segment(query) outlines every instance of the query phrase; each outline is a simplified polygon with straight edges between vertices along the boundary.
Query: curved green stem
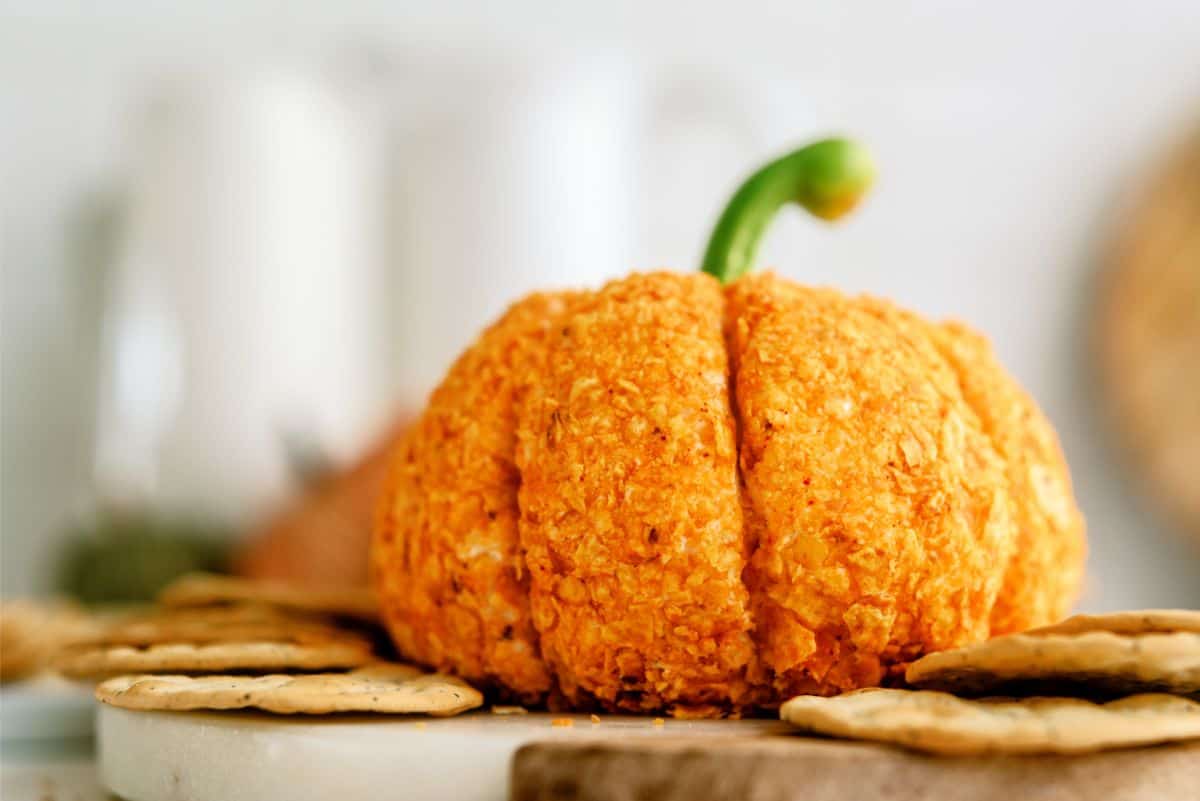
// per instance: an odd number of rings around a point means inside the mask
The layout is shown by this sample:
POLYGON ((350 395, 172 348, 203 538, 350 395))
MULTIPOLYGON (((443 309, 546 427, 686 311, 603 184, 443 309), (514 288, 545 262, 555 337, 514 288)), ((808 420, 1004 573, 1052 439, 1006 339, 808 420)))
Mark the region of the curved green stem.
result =
POLYGON ((811 144, 771 162, 752 175, 737 191, 720 218, 708 243, 702 269, 727 285, 751 269, 760 239, 777 211, 788 202, 798 203, 814 215, 825 220, 835 220, 851 211, 871 185, 875 174, 873 159, 862 146, 844 139, 828 139, 811 144))

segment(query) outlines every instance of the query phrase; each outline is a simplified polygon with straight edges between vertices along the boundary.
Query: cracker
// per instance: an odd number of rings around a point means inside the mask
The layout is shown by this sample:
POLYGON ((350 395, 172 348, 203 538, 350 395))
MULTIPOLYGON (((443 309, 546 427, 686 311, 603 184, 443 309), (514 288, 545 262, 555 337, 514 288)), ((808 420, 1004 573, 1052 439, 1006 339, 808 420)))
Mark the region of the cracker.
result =
POLYGON ((160 593, 158 601, 166 607, 200 607, 219 604, 248 603, 266 604, 284 609, 349 617, 375 622, 379 620, 378 605, 373 593, 365 588, 310 588, 302 585, 271 581, 255 581, 233 577, 202 573, 192 573, 179 578, 160 593))
POLYGON ((128 673, 210 673, 224 671, 248 671, 289 670, 308 671, 355 667, 369 663, 374 659, 370 644, 364 639, 350 634, 315 642, 261 641, 256 642, 168 643, 140 647, 123 645, 105 646, 84 646, 67 649, 56 660, 57 670, 70 677, 102 677, 128 673))
POLYGON ((934 754, 962 756, 984 754, 1077 754, 1200 737, 1200 703, 1165 694, 1141 694, 1102 704, 1071 698, 1045 698, 966 700, 941 692, 869 688, 834 697, 802 696, 790 700, 781 707, 781 717, 804 730, 834 736, 890 743, 934 754))
POLYGON ((187 607, 154 607, 147 611, 124 616, 114 622, 121 623, 169 619, 173 621, 200 622, 215 624, 286 621, 314 621, 330 623, 334 619, 330 616, 285 609, 267 604, 259 603, 231 603, 218 605, 187 607))
POLYGON ((1076 615, 1057 623, 1028 630, 1025 634, 1075 634, 1096 631, 1105 631, 1121 634, 1130 634, 1184 632, 1200 633, 1200 610, 1174 609, 1150 609, 1093 615, 1076 615))
POLYGON ((1200 634, 1187 632, 1126 635, 1102 631, 1091 631, 1078 634, 1013 634, 962 648, 928 654, 907 667, 906 679, 909 684, 926 689, 944 690, 962 695, 1009 694, 1017 695, 1046 694, 1109 697, 1148 692, 1162 692, 1200 696, 1200 634))
POLYGON ((143 647, 152 645, 174 643, 202 644, 206 643, 268 641, 319 643, 342 637, 345 631, 319 618, 295 615, 270 608, 221 607, 196 609, 170 610, 117 621, 87 640, 87 644, 112 646, 123 645, 143 647))
POLYGON ((13 599, 0 602, 0 681, 16 680, 28 677, 50 666, 55 656, 62 648, 92 636, 101 628, 99 621, 74 604, 62 601, 36 601, 28 599, 13 599))
POLYGON ((108 680, 97 687, 96 698, 104 703, 128 709, 151 710, 220 710, 252 708, 283 714, 322 714, 356 712, 449 716, 480 706, 484 699, 479 692, 459 679, 444 675, 424 674, 417 668, 401 664, 379 663, 350 672, 302 675, 232 676, 193 677, 173 675, 145 676, 124 676, 108 680))

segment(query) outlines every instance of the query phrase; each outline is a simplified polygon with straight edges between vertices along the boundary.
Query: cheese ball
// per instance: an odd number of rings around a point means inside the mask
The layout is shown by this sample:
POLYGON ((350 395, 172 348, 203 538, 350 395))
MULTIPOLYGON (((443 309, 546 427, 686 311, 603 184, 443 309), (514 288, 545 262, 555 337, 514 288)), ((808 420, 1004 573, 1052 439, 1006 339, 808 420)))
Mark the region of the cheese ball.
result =
POLYGON ((653 273, 615 281, 596 291, 532 296, 516 305, 460 358, 397 450, 375 527, 370 560, 386 623, 403 656, 481 684, 499 696, 567 708, 719 716, 771 709, 795 693, 830 694, 888 682, 922 654, 1059 619, 1078 593, 1084 555, 1083 526, 1052 428, 997 362, 984 340, 959 325, 936 325, 883 301, 802 286, 764 273, 723 286, 704 274, 653 273))

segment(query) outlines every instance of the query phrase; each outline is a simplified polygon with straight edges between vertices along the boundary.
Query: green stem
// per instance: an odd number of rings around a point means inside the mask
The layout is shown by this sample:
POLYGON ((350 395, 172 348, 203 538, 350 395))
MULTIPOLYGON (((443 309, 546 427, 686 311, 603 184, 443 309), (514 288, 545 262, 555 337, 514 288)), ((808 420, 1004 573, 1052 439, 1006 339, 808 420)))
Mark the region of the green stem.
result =
POLYGON ((727 285, 752 269, 758 245, 771 220, 781 207, 790 202, 798 203, 814 215, 825 220, 836 220, 853 209, 870 186, 875 174, 873 159, 862 146, 844 139, 828 139, 811 144, 771 162, 752 175, 737 191, 720 218, 708 243, 702 269, 727 285))

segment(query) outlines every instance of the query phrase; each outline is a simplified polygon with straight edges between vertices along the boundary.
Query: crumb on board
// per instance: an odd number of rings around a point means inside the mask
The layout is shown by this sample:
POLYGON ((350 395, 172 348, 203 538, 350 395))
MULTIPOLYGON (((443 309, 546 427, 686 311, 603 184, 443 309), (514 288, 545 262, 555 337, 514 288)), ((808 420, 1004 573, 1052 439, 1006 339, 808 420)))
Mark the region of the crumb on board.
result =
POLYGON ((528 714, 528 710, 522 706, 508 705, 494 705, 491 709, 491 713, 498 715, 523 715, 528 714))
POLYGON ((598 724, 602 721, 599 716, 595 714, 590 714, 590 720, 592 724, 598 724))
POLYGON ((574 724, 574 719, 567 717, 561 717, 559 718, 555 718, 551 721, 551 725, 555 727, 572 727, 574 724))
POLYGON ((657 727, 665 726, 665 719, 661 717, 657 717, 653 719, 653 725, 657 727))

